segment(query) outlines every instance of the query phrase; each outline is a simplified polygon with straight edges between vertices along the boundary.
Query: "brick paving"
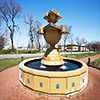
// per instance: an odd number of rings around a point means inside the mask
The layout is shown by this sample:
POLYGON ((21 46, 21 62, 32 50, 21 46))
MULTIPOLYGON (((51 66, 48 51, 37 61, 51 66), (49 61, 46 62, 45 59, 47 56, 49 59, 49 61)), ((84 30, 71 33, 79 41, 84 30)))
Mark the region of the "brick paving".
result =
MULTIPOLYGON (((41 95, 37 95, 39 94, 23 86, 19 81, 18 74, 19 74, 18 71, 18 65, 13 67, 12 67, 5 70, 1 72, 0 73, 0 100, 100 100, 100 71, 94 68, 89 67, 88 70, 89 75, 88 76, 89 80, 88 83, 87 88, 86 88, 81 92, 77 94, 70 97, 57 97, 53 96, 41 95)), ((100 54, 92 57, 90 57, 92 61, 96 59, 100 58, 100 54)), ((84 61, 86 63, 88 60, 88 58, 84 58, 80 60, 84 61)))

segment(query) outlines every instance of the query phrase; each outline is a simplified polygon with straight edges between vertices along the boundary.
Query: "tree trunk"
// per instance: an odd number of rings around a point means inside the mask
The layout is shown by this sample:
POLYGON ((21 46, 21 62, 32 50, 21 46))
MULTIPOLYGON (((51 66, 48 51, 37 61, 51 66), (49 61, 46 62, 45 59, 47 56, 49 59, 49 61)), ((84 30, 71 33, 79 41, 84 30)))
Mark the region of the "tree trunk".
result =
POLYGON ((11 42, 11 50, 13 53, 14 49, 13 38, 13 34, 11 32, 10 36, 11 42))
POLYGON ((64 43, 64 53, 65 51, 65 41, 64 43))
POLYGON ((72 51, 73 47, 71 43, 71 55, 72 53, 73 49, 72 51))
POLYGON ((32 48, 34 48, 33 41, 34 40, 31 40, 32 48))
POLYGON ((39 48, 39 52, 41 50, 41 46, 39 41, 38 40, 39 48))
POLYGON ((81 47, 82 46, 78 45, 78 52, 80 52, 81 47))

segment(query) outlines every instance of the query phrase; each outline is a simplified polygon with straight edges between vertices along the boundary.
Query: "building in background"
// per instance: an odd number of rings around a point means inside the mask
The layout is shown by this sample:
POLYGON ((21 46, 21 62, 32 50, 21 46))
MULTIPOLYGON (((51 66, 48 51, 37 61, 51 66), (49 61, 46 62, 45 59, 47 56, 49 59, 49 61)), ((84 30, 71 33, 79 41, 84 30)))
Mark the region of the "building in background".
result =
MULTIPOLYGON (((70 51, 75 52, 80 52, 78 51, 83 52, 88 52, 90 50, 85 46, 81 46, 79 51, 79 46, 75 44, 71 44, 73 45, 69 44, 65 46, 65 50, 68 52, 72 52, 70 51)), ((63 50, 62 51, 64 50, 64 46, 62 45, 58 45, 59 50, 63 50)))

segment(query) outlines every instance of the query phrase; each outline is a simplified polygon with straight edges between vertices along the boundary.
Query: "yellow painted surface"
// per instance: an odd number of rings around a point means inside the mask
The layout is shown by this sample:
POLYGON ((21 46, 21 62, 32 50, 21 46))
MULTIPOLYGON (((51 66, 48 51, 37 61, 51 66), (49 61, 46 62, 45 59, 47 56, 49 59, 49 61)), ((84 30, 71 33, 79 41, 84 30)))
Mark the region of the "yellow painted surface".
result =
POLYGON ((50 93, 56 93, 61 94, 59 93, 63 94, 66 94, 66 78, 50 78, 50 93), (56 85, 59 84, 59 89, 56 88, 56 85))
POLYGON ((84 87, 86 84, 87 79, 86 78, 86 73, 85 73, 81 75, 80 76, 80 89, 84 87), (84 78, 84 83, 83 81, 84 78))
POLYGON ((19 79, 23 84, 24 82, 24 72, 23 71, 19 69, 19 79))
MULTIPOLYGON (((50 61, 42 60, 42 64, 46 65, 50 65, 57 66, 55 65, 60 65, 64 64, 63 61, 50 61)), ((52 67, 52 66, 51 66, 51 67, 52 67)))
POLYGON ((25 75, 23 71, 21 71, 22 77, 22 81, 24 81, 25 77, 25 75))
POLYGON ((39 28, 39 32, 37 33, 42 34, 43 34, 43 26, 40 26, 39 28))
POLYGON ((65 25, 61 25, 60 28, 61 26, 61 32, 65 32, 66 31, 65 28, 66 28, 65 25))
POLYGON ((34 76, 26 73, 24 73, 25 79, 24 78, 25 82, 25 85, 33 89, 34 89, 34 76), (29 78, 30 82, 28 84, 28 80, 29 78))
POLYGON ((34 89, 40 91, 48 93, 49 91, 49 78, 42 77, 36 76, 34 76, 34 81, 35 79, 34 83, 34 87, 35 85, 34 89), (43 86, 41 88, 40 85, 41 81, 43 84, 43 86))
POLYGON ((79 84, 79 79, 80 77, 78 75, 77 77, 73 77, 67 78, 67 93, 73 92, 79 90, 80 82, 79 84), (75 86, 73 88, 72 85, 73 81, 75 84, 75 86))
MULTIPOLYGON (((23 80, 22 83, 27 86, 35 90, 47 93, 62 94, 70 93, 81 89, 82 88, 87 85, 88 78, 88 74, 86 74, 86 72, 88 73, 88 68, 85 63, 84 63, 80 61, 78 62, 82 63, 83 66, 79 69, 71 71, 58 72, 52 71, 44 71, 33 69, 26 67, 24 63, 31 60, 34 60, 34 58, 30 59, 29 59, 22 62, 21 63, 19 66, 20 69, 18 70, 22 69, 21 70, 19 74, 21 73, 22 75, 23 76, 19 75, 20 76, 21 76, 23 80), (43 84, 43 87, 40 87, 40 82, 44 83, 43 84), (56 84, 59 84, 59 89, 56 88, 56 84), (75 85, 73 88, 72 85, 73 81, 75 84, 75 85), (30 83, 28 83, 27 79, 30 79, 30 83), (83 78, 85 79, 83 84, 82 82, 83 78), (24 72, 25 70, 25 74, 24 72)), ((74 59, 69 59, 72 60, 74 59)), ((20 80, 21 82, 21 77, 20 80)), ((76 61, 78 61, 77 59, 76 61)))

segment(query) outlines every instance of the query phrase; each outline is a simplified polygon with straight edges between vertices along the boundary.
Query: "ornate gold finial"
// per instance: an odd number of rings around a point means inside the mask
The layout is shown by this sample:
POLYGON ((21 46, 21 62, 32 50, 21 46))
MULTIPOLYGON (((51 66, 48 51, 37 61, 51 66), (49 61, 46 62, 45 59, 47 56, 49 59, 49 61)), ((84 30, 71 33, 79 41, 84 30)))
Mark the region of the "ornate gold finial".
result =
POLYGON ((56 12, 54 11, 56 10, 52 9, 49 11, 56 12))
POLYGON ((45 27, 41 26, 39 28, 39 33, 41 34, 45 33, 43 31, 43 28, 45 27))
POLYGON ((47 11, 45 16, 48 16, 48 12, 47 11))
POLYGON ((61 17, 57 11, 56 13, 54 9, 50 10, 50 11, 48 14, 47 12, 45 17, 44 15, 44 19, 45 19, 50 23, 55 24, 61 17))
POLYGON ((65 27, 65 25, 61 25, 60 28, 61 26, 61 32, 64 33, 66 32, 65 27))
POLYGON ((56 15, 59 15, 59 12, 56 12, 56 15))

